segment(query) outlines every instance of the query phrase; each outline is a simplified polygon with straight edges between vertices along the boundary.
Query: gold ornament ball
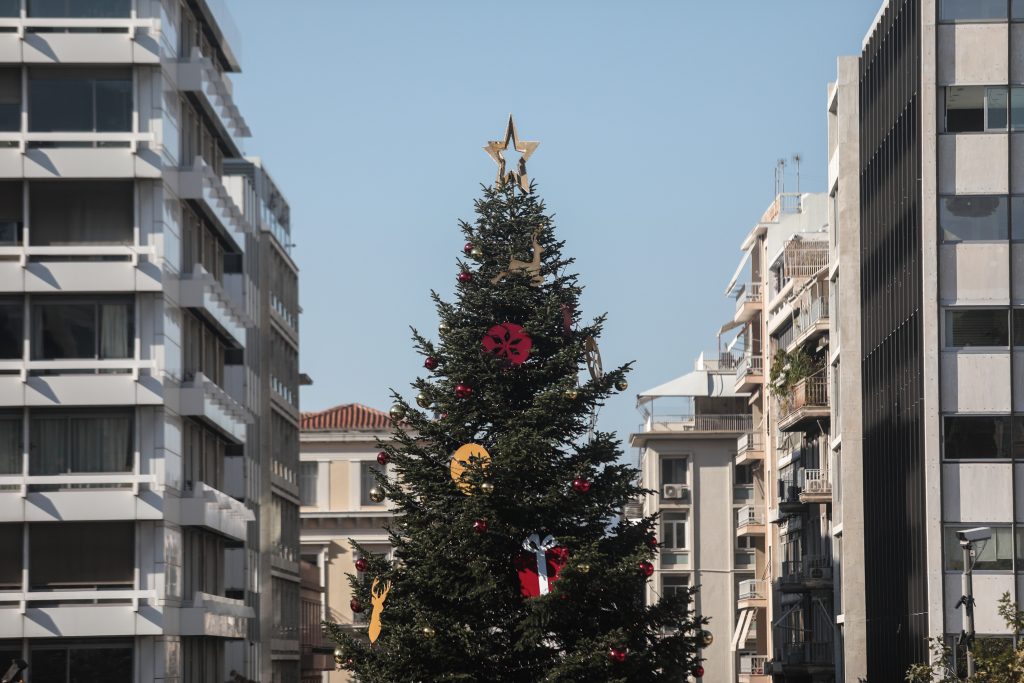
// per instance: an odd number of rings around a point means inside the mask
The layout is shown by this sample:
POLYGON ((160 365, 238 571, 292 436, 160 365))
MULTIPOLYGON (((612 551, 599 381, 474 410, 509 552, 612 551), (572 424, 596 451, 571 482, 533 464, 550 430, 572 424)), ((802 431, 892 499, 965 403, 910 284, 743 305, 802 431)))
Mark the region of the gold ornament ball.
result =
POLYGON ((486 481, 481 483, 479 487, 480 492, 486 495, 492 494, 494 490, 494 485, 490 482, 486 481))
POLYGON ((425 392, 421 392, 417 394, 416 399, 417 405, 425 409, 430 407, 431 403, 429 396, 425 392))
POLYGON ((484 253, 482 249, 478 246, 474 246, 471 250, 469 255, 473 259, 477 261, 481 261, 484 257, 484 253))
POLYGON ((592 567, 587 563, 580 563, 577 567, 579 572, 583 574, 589 573, 592 567))
POLYGON ((368 495, 370 500, 376 503, 384 502, 385 496, 385 492, 380 488, 374 485, 369 491, 368 495))
POLYGON ((579 395, 578 389, 574 388, 570 388, 565 391, 565 397, 569 400, 573 401, 577 399, 579 395))
POLYGON ((435 629, 428 625, 427 625, 422 628, 422 633, 425 638, 430 639, 434 638, 436 634, 435 629))
POLYGON ((340 648, 336 648, 334 651, 334 657, 339 658, 343 656, 343 652, 340 648))
POLYGON ((406 417, 406 411, 405 407, 400 404, 395 403, 391 408, 389 412, 391 417, 395 421, 400 421, 406 417))
POLYGON ((618 391, 622 392, 628 390, 628 382, 624 379, 620 379, 615 383, 615 387, 618 391))
POLYGON ((713 634, 709 631, 702 631, 702 643, 705 648, 709 647, 714 642, 714 638, 713 634))
POLYGON ((438 332, 441 334, 446 334, 449 330, 449 325, 443 321, 438 324, 438 332))

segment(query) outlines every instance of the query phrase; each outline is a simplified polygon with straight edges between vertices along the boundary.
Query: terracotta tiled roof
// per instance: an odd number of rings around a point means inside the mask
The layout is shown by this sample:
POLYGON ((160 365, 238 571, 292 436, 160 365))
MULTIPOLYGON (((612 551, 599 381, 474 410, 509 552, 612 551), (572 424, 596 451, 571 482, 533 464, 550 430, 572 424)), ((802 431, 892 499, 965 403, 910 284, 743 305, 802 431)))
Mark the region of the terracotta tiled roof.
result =
POLYGON ((306 413, 301 414, 301 427, 302 431, 323 430, 391 430, 391 417, 386 413, 357 403, 341 405, 318 412, 306 413))

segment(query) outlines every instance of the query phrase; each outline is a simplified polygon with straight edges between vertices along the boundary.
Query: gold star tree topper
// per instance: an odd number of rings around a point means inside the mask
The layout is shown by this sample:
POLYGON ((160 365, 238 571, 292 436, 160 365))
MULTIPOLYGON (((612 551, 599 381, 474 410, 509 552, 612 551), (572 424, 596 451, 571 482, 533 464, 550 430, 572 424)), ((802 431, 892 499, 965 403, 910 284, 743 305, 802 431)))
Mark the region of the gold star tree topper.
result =
POLYGON ((539 145, 539 141, 519 141, 513 118, 510 113, 504 139, 497 141, 491 141, 483 148, 486 152, 498 165, 497 183, 501 185, 510 181, 517 184, 523 192, 529 192, 529 181, 526 168, 527 161, 539 145), (508 149, 510 141, 514 150, 521 155, 516 169, 507 171, 504 151, 508 149))

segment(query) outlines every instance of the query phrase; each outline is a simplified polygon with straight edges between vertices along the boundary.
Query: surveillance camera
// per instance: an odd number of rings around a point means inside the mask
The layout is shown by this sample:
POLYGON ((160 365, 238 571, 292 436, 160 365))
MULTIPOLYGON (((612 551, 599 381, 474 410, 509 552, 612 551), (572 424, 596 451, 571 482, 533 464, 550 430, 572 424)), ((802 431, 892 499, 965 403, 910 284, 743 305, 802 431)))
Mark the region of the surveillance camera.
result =
POLYGON ((956 532, 961 545, 965 545, 974 542, 987 540, 991 538, 991 529, 988 527, 979 527, 971 529, 959 530, 956 532))

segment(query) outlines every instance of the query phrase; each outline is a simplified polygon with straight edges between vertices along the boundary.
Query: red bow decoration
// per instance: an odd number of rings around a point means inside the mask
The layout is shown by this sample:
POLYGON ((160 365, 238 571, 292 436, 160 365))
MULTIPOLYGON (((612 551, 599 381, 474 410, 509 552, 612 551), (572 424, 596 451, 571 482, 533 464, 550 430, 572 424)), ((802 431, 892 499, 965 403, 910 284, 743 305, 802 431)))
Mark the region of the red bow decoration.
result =
POLYGON ((496 325, 489 329, 481 342, 484 350, 516 366, 522 365, 527 359, 533 344, 530 337, 522 326, 508 322, 496 325))

